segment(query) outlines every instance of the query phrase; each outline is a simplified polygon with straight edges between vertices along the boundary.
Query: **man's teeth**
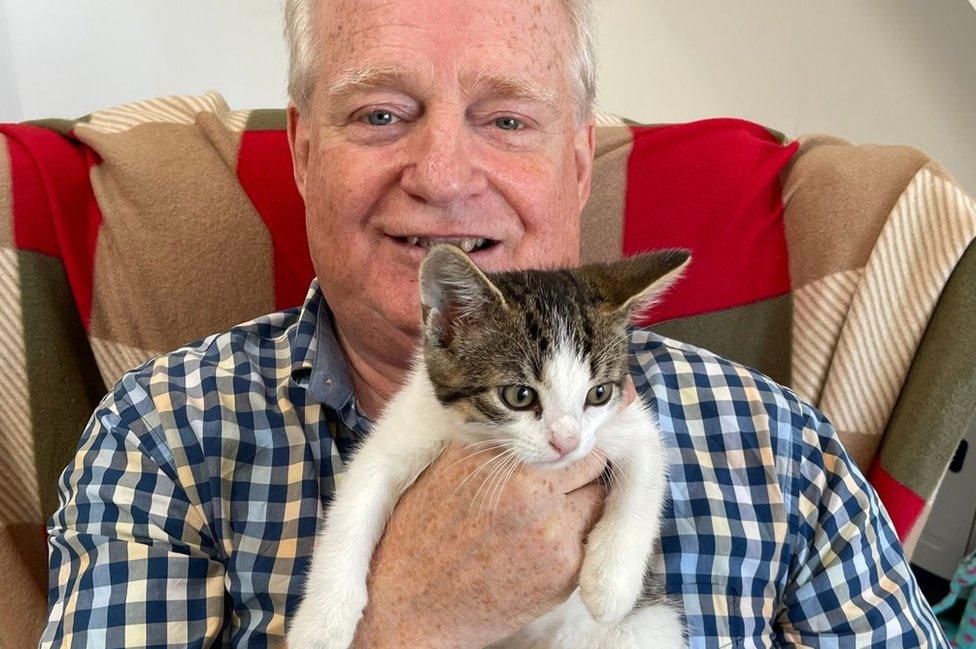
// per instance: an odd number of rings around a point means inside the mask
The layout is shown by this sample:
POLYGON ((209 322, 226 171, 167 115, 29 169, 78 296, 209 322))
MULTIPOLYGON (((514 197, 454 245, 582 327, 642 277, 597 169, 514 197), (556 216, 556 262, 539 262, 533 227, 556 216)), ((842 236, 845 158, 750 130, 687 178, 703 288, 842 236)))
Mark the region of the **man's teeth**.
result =
POLYGON ((411 245, 418 245, 425 248, 429 248, 440 243, 455 245, 466 252, 471 252, 476 249, 483 248, 487 240, 484 238, 432 238, 408 237, 407 242, 411 245))

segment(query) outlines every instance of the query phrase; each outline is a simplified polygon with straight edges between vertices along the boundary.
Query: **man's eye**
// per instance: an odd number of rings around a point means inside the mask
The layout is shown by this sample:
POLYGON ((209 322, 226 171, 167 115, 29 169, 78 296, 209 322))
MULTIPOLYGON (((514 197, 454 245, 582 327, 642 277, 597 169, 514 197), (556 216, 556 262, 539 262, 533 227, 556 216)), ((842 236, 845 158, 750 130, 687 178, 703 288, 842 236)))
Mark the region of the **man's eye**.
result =
POLYGON ((505 130, 514 131, 519 130, 525 126, 522 121, 516 118, 509 116, 495 118, 494 123, 498 128, 505 130))
POLYGON ((395 115, 388 110, 381 109, 378 109, 367 112, 362 118, 369 124, 375 126, 385 126, 394 123, 397 119, 395 115))

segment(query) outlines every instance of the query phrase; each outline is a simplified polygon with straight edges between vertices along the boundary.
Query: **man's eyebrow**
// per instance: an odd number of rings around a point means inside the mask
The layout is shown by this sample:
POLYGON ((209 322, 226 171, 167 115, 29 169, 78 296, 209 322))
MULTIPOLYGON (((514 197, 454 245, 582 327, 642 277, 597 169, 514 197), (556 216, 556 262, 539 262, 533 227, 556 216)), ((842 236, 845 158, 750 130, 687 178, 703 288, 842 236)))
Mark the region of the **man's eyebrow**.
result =
POLYGON ((405 83, 416 81, 415 75, 409 73, 393 65, 377 65, 347 71, 342 73, 325 88, 326 96, 333 98, 343 97, 358 92, 387 88, 394 88, 401 87, 405 83))
MULTIPOLYGON (((394 65, 371 65, 365 67, 346 71, 338 75, 325 89, 326 96, 334 99, 348 96, 354 93, 380 89, 402 88, 406 85, 417 85, 419 80, 415 74, 394 65)), ((556 105, 555 94, 537 84, 521 77, 482 71, 472 75, 464 75, 461 79, 462 85, 470 95, 487 95, 538 102, 551 107, 556 105)))
POLYGON ((467 91, 472 94, 486 94, 508 98, 532 101, 555 107, 556 99, 554 93, 529 80, 519 77, 487 72, 481 72, 471 77, 462 79, 462 83, 467 91))

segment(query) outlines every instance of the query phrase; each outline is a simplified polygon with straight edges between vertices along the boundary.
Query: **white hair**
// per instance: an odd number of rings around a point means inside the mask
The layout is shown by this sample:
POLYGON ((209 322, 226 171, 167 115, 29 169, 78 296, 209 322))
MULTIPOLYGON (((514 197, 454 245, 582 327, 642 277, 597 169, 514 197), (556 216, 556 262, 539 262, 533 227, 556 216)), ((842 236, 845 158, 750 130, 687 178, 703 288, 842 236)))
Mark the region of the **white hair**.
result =
MULTIPOLYGON (((289 51, 288 93, 292 102, 303 112, 308 108, 314 87, 314 73, 317 51, 315 41, 315 16, 319 0, 285 0, 285 24, 284 31, 289 51)), ((560 0, 565 8, 570 25, 573 44, 568 61, 575 87, 577 120, 582 121, 590 117, 594 107, 596 91, 596 63, 593 33, 593 16, 591 0, 560 0)))

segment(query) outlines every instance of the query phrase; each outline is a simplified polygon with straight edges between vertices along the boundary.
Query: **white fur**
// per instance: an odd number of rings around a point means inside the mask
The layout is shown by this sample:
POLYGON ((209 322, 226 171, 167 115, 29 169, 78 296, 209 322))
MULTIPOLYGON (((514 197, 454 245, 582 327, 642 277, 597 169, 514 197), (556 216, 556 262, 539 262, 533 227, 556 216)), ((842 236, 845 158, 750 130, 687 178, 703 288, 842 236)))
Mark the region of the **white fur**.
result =
MULTIPOLYGON (((609 492, 602 516, 589 534, 578 589, 567 602, 496 646, 609 649, 652 646, 666 648, 685 646, 680 615, 667 604, 634 609, 640 595, 647 564, 659 531, 659 518, 666 491, 666 466, 660 436, 653 419, 639 399, 623 409, 611 404, 584 408, 586 393, 592 387, 587 363, 560 344, 538 389, 543 408, 541 421, 526 411, 515 425, 506 427, 510 445, 524 462, 554 470, 584 456, 596 446, 607 455, 618 477, 609 492), (561 458, 548 442, 554 428, 565 434, 575 428, 580 437, 579 448, 561 458)), ((372 432, 351 461, 316 541, 304 597, 288 630, 288 645, 293 649, 315 648, 344 649, 350 645, 367 600, 366 582, 371 556, 399 497, 452 439, 460 435, 478 438, 479 427, 464 424, 458 415, 437 401, 422 362, 411 374, 404 389, 393 399, 372 432)))

